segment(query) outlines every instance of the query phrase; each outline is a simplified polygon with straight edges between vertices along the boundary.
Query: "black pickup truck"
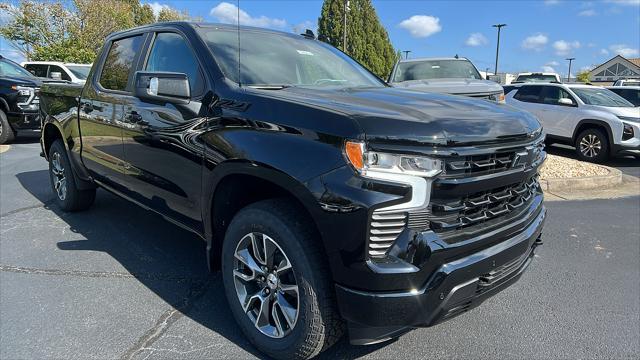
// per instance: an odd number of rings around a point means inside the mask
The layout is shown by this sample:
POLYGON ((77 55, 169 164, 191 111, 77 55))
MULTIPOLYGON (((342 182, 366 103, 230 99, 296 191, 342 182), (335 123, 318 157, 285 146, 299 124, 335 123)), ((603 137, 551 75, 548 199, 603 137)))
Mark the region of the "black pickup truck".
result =
POLYGON ((221 270, 229 307, 243 332, 257 348, 271 356, 284 359, 313 357, 336 342, 346 330, 353 344, 371 344, 393 338, 413 328, 431 326, 465 312, 516 281, 531 262, 540 239, 546 212, 537 172, 545 157, 541 125, 533 116, 510 107, 482 100, 391 88, 345 54, 313 38, 312 34, 296 35, 255 28, 178 22, 151 25, 113 34, 107 40, 83 88, 72 84, 42 85, 41 108, 44 123, 41 144, 50 168, 51 185, 60 208, 70 211, 86 209, 93 203, 97 186, 125 198, 203 237, 211 270, 221 270))
POLYGON ((36 93, 42 83, 41 79, 34 76, 16 63, 0 55, 0 144, 10 143, 19 132, 30 132, 39 130, 41 123, 38 116, 39 112, 38 97, 36 93))

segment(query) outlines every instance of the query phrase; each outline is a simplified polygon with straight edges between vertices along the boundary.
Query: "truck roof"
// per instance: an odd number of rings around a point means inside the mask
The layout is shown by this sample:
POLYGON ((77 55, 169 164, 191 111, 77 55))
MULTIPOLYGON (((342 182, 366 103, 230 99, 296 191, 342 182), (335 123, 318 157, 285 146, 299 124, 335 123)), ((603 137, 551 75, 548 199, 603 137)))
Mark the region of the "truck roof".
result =
POLYGON ((453 60, 453 61, 457 60, 462 61, 469 61, 467 58, 463 57, 457 57, 459 58, 453 57, 425 57, 421 58, 403 59, 399 60, 400 63, 411 62, 432 61, 453 60))

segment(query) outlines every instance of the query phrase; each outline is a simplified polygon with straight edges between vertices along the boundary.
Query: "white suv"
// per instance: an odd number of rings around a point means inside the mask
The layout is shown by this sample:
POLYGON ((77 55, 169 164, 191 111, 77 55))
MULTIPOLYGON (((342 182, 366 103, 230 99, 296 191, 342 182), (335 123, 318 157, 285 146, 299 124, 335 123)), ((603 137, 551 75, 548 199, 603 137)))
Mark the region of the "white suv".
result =
POLYGON ((595 162, 602 162, 612 155, 623 153, 631 154, 636 156, 640 155, 640 109, 616 94, 604 88, 582 84, 562 84, 548 83, 546 84, 523 84, 512 87, 505 96, 507 104, 528 111, 537 117, 543 126, 549 143, 567 143, 575 146, 578 157, 583 160, 595 162))
POLYGON ((59 80, 64 80, 79 84, 84 84, 91 68, 91 64, 78 64, 49 61, 32 61, 21 63, 22 68, 23 67, 36 76, 44 78, 49 78, 59 80))

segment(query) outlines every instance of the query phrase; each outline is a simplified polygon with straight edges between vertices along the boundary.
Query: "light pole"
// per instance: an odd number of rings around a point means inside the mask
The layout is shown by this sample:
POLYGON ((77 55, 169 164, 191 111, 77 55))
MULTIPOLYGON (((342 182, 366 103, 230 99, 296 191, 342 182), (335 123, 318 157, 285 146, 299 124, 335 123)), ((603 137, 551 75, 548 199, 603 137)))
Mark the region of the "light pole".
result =
POLYGON ((347 13, 349 9, 349 0, 344 0, 344 4, 343 31, 343 52, 347 54, 347 13))
POLYGON ((574 58, 567 58, 566 60, 570 61, 569 62, 569 71, 567 77, 567 82, 570 82, 571 70, 572 61, 576 59, 574 58))
POLYGON ((496 53, 495 66, 494 75, 497 75, 498 73, 498 62, 499 52, 500 40, 501 28, 505 26, 507 26, 507 24, 495 24, 491 26, 498 28, 497 41, 496 53))
POLYGON ((405 59, 408 59, 408 54, 412 51, 406 50, 401 52, 405 54, 405 59))

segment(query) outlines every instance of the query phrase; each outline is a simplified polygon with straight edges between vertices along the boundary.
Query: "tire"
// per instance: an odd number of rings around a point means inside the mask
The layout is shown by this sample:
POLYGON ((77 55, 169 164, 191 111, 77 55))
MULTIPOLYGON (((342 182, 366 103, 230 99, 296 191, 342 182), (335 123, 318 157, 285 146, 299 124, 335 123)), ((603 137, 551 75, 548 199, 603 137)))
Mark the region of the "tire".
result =
POLYGON ((276 359, 310 359, 331 346, 342 336, 344 325, 338 314, 332 281, 324 252, 308 221, 300 216, 301 212, 285 200, 276 199, 257 202, 239 211, 230 223, 225 236, 222 253, 222 275, 227 299, 234 317, 249 341, 261 351, 276 359), (279 266, 277 271, 273 270, 262 282, 254 280, 243 280, 237 273, 247 278, 256 277, 260 272, 251 270, 245 261, 237 260, 236 253, 247 255, 255 261, 253 267, 262 264, 279 266), (260 244, 257 248, 265 249, 265 243, 272 251, 271 262, 263 249, 258 256, 253 250, 253 243, 260 244), (265 307, 260 305, 270 297, 279 301, 277 306, 273 300, 265 307), (265 317, 260 317, 259 309, 270 309, 265 317), (241 297, 255 300, 244 302, 250 306, 243 307, 241 297), (285 306, 279 306, 281 298, 285 298, 285 306), (297 291, 291 291, 292 284, 297 285, 297 291), (288 318, 284 309, 288 309, 288 318), (288 262, 290 269, 286 270, 288 262), (257 299, 258 294, 263 297, 257 299))
POLYGON ((51 186, 55 201, 62 210, 70 212, 84 210, 90 207, 94 202, 96 193, 96 189, 79 190, 76 183, 65 148, 60 140, 55 140, 49 151, 49 170, 51 186))
POLYGON ((580 160, 597 163, 601 163, 608 159, 610 147, 609 146, 609 142, 606 133, 599 129, 591 128, 583 131, 577 136, 574 144, 577 156, 580 160))
POLYGON ((15 133, 9 123, 6 115, 4 111, 0 110, 0 144, 4 144, 12 142, 15 138, 15 133))

